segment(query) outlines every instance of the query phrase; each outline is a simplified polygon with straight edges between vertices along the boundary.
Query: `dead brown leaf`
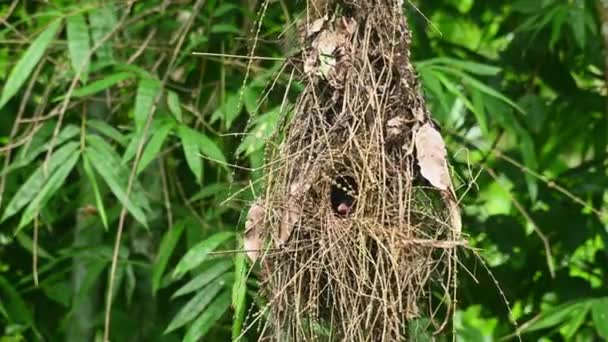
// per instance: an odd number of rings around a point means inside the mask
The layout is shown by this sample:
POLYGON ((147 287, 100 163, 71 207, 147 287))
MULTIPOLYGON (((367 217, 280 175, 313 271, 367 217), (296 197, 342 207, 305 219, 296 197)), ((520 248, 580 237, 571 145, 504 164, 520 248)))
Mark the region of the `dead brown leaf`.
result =
POLYGON ((451 188, 451 183, 446 158, 447 154, 444 141, 439 132, 432 127, 429 123, 425 123, 416 133, 415 138, 415 144, 418 163, 420 167, 422 176, 430 182, 434 187, 445 191, 451 188))
POLYGON ((307 33, 308 37, 309 37, 318 32, 323 28, 323 26, 327 19, 327 16, 317 19, 311 23, 311 24, 308 28, 307 33))
POLYGON ((245 230, 244 247, 248 256, 251 261, 255 262, 259 255, 263 244, 261 236, 265 214, 265 208, 259 203, 254 203, 249 209, 245 226, 245 230))

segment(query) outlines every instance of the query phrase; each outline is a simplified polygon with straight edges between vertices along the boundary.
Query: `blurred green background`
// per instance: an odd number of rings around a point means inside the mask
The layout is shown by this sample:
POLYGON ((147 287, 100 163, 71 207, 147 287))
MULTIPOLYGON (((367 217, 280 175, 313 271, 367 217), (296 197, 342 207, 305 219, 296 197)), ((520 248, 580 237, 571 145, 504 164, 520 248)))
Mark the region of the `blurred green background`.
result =
MULTIPOLYGON (((251 320, 266 304, 257 294, 256 272, 250 272, 244 254, 229 252, 240 248, 247 203, 263 188, 264 145, 276 141, 284 92, 288 106, 294 102, 299 88, 284 72, 282 59, 294 53, 295 23, 303 18, 304 1, 281 0, 14 1, 0 2, 0 341, 102 341, 105 335, 113 341, 208 341, 257 340, 259 324, 251 320), (246 59, 252 53, 268 59, 246 59)), ((462 251, 458 309, 453 324, 438 339, 468 341, 528 340, 533 341, 594 341, 608 338, 608 142, 608 2, 599 0, 438 0, 406 2, 405 7, 413 34, 412 52, 432 114, 442 127, 463 209, 464 228, 473 249, 462 251)), ((411 339, 428 340, 430 336, 420 335, 411 339)))

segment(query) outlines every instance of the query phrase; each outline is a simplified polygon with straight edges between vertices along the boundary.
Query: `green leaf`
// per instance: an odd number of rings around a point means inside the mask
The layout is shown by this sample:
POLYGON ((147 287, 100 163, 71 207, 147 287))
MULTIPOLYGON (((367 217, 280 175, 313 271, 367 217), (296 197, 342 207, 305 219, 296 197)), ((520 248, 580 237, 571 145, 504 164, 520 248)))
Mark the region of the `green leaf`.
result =
MULTIPOLYGON (((494 112, 494 117, 499 123, 503 127, 519 138, 519 146, 525 166, 531 170, 536 170, 538 167, 538 163, 534 141, 529 131, 523 128, 515 116, 511 111, 494 112)), ((536 199, 538 192, 538 184, 536 178, 526 172, 525 177, 531 199, 536 199)))
POLYGON ((216 143, 205 135, 200 133, 199 134, 198 139, 198 143, 201 153, 213 161, 219 163, 221 167, 226 167, 227 162, 225 157, 222 151, 216 143))
POLYGON ((201 313, 226 286, 226 278, 223 277, 216 280, 207 286, 203 288, 187 303, 183 306, 170 323, 164 333, 168 333, 181 327, 192 321, 195 317, 201 313))
POLYGON ((159 249, 156 260, 153 266, 152 275, 152 292, 154 296, 161 285, 162 276, 172 253, 184 230, 185 224, 184 222, 178 222, 164 234, 159 249))
POLYGON ((79 307, 89 296, 89 294, 94 285, 98 283, 101 274, 108 264, 108 260, 102 259, 96 259, 87 262, 86 265, 84 278, 78 287, 74 289, 75 293, 72 304, 72 309, 79 307))
POLYGON ((224 195, 229 193, 231 188, 231 183, 214 183, 212 184, 206 185, 197 193, 191 197, 188 201, 193 202, 210 197, 220 195, 220 194, 224 195))
POLYGON ((234 316, 232 322, 232 340, 237 341, 242 333, 243 324, 245 319, 246 311, 246 302, 247 280, 248 268, 245 253, 240 253, 235 256, 235 278, 232 291, 232 305, 234 312, 234 316))
POLYGON ((79 13, 74 15, 67 17, 66 22, 69 55, 70 55, 71 62, 75 72, 80 74, 80 78, 86 85, 88 76, 88 70, 90 62, 90 40, 88 28, 85 18, 82 14, 79 13))
POLYGON ((134 118, 137 132, 142 130, 149 116, 152 115, 152 109, 156 98, 161 89, 160 84, 157 79, 149 78, 141 78, 139 82, 135 101, 134 118))
MULTIPOLYGON (((71 95, 72 98, 78 98, 88 96, 109 88, 115 85, 120 82, 124 81, 128 79, 133 78, 134 75, 130 73, 117 73, 106 77, 100 80, 95 81, 91 83, 86 86, 79 88, 73 91, 71 95)), ((65 94, 54 99, 55 101, 59 101, 65 99, 65 94)))
POLYGON ((242 108, 242 104, 240 100, 240 93, 234 93, 229 95, 216 111, 212 114, 210 123, 214 123, 218 120, 222 120, 228 130, 232 125, 233 121, 238 117, 240 113, 242 108))
POLYGON ((494 76, 501 72, 501 68, 490 65, 469 61, 456 59, 447 57, 440 57, 416 63, 417 68, 423 68, 428 67, 434 65, 442 65, 450 67, 454 67, 463 70, 472 74, 483 76, 494 76))
POLYGON ((513 2, 512 7, 514 11, 519 12, 525 13, 529 14, 537 12, 541 10, 543 6, 543 2, 542 1, 530 0, 518 0, 513 2))
POLYGON ((591 307, 591 303, 587 303, 589 304, 585 306, 582 306, 573 312, 570 320, 562 324, 559 330, 567 341, 573 340, 572 339, 585 321, 591 307))
POLYGON ((91 34, 95 47, 99 46, 95 52, 100 62, 105 63, 109 63, 113 61, 113 54, 112 39, 105 40, 102 44, 103 39, 114 30, 117 24, 116 14, 117 12, 113 4, 106 2, 89 13, 89 20, 91 27, 91 34))
POLYGON ((48 164, 47 175, 45 172, 43 164, 37 169, 19 189, 7 206, 0 222, 4 221, 15 214, 29 203, 39 194, 40 190, 48 180, 48 178, 76 152, 79 147, 79 143, 75 142, 70 142, 55 151, 51 157, 48 164))
POLYGON ((463 82, 480 91, 492 97, 499 99, 504 102, 508 104, 515 109, 521 113, 525 113, 521 107, 510 99, 509 98, 478 80, 461 71, 448 67, 436 66, 435 69, 461 77, 463 82))
POLYGON ((239 34, 240 32, 239 28, 233 24, 221 23, 222 24, 217 24, 212 26, 211 29, 211 33, 230 33, 239 34))
POLYGON ((92 135, 87 137, 88 146, 85 152, 94 169, 98 172, 115 196, 127 209, 132 216, 140 223, 144 226, 148 227, 146 215, 142 208, 148 208, 147 200, 135 184, 133 186, 130 199, 127 195, 127 185, 130 173, 120 162, 112 148, 108 146, 103 140, 98 137, 92 135))
POLYGON ((436 77, 447 90, 458 97, 462 102, 477 118, 486 117, 484 113, 479 112, 479 108, 474 105, 471 102, 459 88, 458 86, 447 77, 445 76, 443 72, 433 69, 429 69, 429 73, 436 77))
POLYGON ((544 100, 540 97, 532 94, 528 94, 519 99, 519 103, 521 107, 525 110, 526 114, 526 125, 529 130, 533 133, 540 133, 545 125, 546 121, 549 116, 549 110, 544 100))
MULTIPOLYGON (((426 93, 434 97, 435 101, 431 101, 437 105, 441 107, 444 112, 448 112, 449 108, 448 103, 452 102, 447 98, 447 95, 444 91, 440 80, 436 77, 435 72, 426 68, 417 68, 426 93)), ((433 114, 438 115, 438 112, 433 114)))
POLYGON ((138 166, 137 170, 137 174, 141 173, 157 156, 161 149, 165 140, 171 131, 175 126, 173 122, 170 122, 165 124, 158 129, 154 130, 151 137, 142 153, 138 166))
POLYGON ((180 102, 179 97, 176 93, 172 91, 168 91, 167 96, 167 103, 170 111, 174 116, 178 122, 182 123, 183 121, 183 116, 180 102))
POLYGON ((187 272, 200 265, 204 261, 205 261, 209 253, 230 238, 234 236, 234 233, 225 231, 217 233, 202 241, 190 249, 183 257, 175 268, 173 275, 173 279, 179 279, 187 272))
POLYGON ((593 300, 592 307, 592 316, 595 327, 599 335, 603 338, 608 340, 608 297, 604 298, 593 300))
POLYGON ((551 37, 549 43, 550 49, 554 49, 555 46, 562 34, 562 30, 561 29, 564 21, 565 21, 568 8, 564 6, 558 6, 559 10, 556 12, 554 17, 552 21, 551 33, 551 37))
POLYGON ((25 209, 20 221, 17 231, 18 231, 31 222, 41 209, 45 206, 48 201, 61 187, 69 175, 79 159, 80 155, 80 150, 75 150, 64 163, 59 166, 56 171, 51 174, 45 182, 42 188, 36 189, 37 193, 36 196, 25 209))
POLYGON ((279 107, 275 107, 269 111, 257 117, 253 123, 253 127, 238 147, 236 153, 246 156, 250 155, 255 152, 262 149, 275 130, 277 124, 279 120, 281 111, 279 107))
POLYGON ((473 105, 476 109, 475 111, 472 111, 476 118, 480 128, 483 134, 487 136, 489 131, 485 109, 484 102, 484 95, 480 92, 474 91, 472 95, 473 105))
POLYGON ((5 310, 8 315, 8 319, 9 323, 16 324, 16 323, 23 324, 30 326, 34 324, 33 316, 27 305, 18 292, 3 276, 0 276, 0 301, 5 309, 5 310))
POLYGON ((572 317, 576 312, 587 305, 587 301, 575 301, 573 302, 565 303, 549 310, 541 315, 539 318, 523 328, 521 331, 525 333, 553 327, 561 324, 572 317))
MULTIPOLYGON (((126 148, 122 158, 122 163, 126 165, 129 162, 134 158, 137 152, 137 149, 140 142, 140 139, 143 139, 143 131, 138 131, 140 132, 134 132, 131 134, 129 142, 126 148)), ((147 136, 146 139, 148 138, 147 136)))
POLYGON ((121 145, 125 147, 128 138, 115 128, 107 123, 100 120, 94 119, 92 120, 88 120, 86 124, 88 128, 94 129, 100 133, 112 139, 121 145))
POLYGON ((0 98, 0 109, 16 94, 31 74, 34 68, 40 61, 44 53, 51 42, 54 38, 60 28, 61 20, 53 20, 47 27, 30 45, 22 56, 20 57, 15 66, 11 71, 4 85, 1 97, 0 98))
POLYGON ((127 307, 131 306, 132 302, 132 299, 135 291, 136 285, 136 279, 134 269, 132 264, 128 264, 126 268, 126 290, 125 288, 127 303, 127 307))
POLYGON ((569 6, 567 9, 569 17, 568 23, 572 30, 575 40, 581 49, 584 49, 587 41, 586 36, 585 5, 584 0, 574 0, 574 6, 569 6))
MULTIPOLYGON (((34 244, 31 238, 22 232, 16 234, 16 238, 20 245, 24 248, 31 253, 33 253, 33 248, 34 244)), ((53 259, 53 258, 39 243, 37 246, 37 253, 40 257, 48 259, 53 259)))
POLYGON ((229 291, 225 291, 219 295, 199 317, 195 321, 188 330, 184 339, 185 342, 195 342, 201 340, 209 330, 224 314, 229 307, 231 295, 229 291))
POLYGON ((186 158, 186 161, 190 169, 195 176, 196 181, 200 184, 202 175, 202 161, 198 154, 199 148, 199 144, 200 134, 192 129, 185 125, 180 125, 178 128, 178 134, 180 138, 182 143, 182 147, 186 158))
MULTIPOLYGON (((22 167, 29 165, 42 153, 48 150, 50 146, 49 141, 56 122, 51 122, 39 130, 34 136, 30 144, 25 146, 20 149, 12 163, 4 170, 0 171, 0 175, 3 175, 22 167)), ((68 124, 61 130, 56 139, 55 144, 56 148, 60 147, 63 143, 71 139, 80 134, 80 128, 72 124, 68 124)))
POLYGON ((233 266, 233 262, 230 260, 222 260, 214 263, 210 267, 206 269, 179 289, 172 295, 172 298, 176 298, 180 296, 194 292, 200 289, 220 276, 225 273, 233 266))
POLYGON ((95 174, 91 166, 86 154, 83 154, 83 168, 93 190, 97 208, 102 221, 104 227, 107 231, 109 228, 109 226, 106 213, 105 208, 95 174))
POLYGON ((218 7, 213 10, 213 16, 216 17, 221 17, 225 15, 232 10, 239 10, 240 8, 241 7, 234 5, 236 4, 229 4, 223 3, 225 4, 220 4, 218 7))

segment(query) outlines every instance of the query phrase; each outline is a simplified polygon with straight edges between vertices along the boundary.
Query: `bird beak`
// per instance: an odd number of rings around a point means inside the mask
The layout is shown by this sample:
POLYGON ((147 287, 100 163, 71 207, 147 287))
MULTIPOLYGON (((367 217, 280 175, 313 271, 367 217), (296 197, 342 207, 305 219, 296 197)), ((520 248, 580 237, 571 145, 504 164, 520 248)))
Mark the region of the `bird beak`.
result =
POLYGON ((345 203, 340 203, 337 209, 338 213, 342 215, 347 215, 349 212, 351 208, 350 206, 345 203))

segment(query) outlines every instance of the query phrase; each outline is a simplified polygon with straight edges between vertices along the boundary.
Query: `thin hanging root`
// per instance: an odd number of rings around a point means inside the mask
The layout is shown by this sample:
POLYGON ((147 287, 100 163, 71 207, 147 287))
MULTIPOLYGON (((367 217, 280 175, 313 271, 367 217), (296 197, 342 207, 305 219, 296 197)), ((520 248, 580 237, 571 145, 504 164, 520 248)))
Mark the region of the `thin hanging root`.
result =
MULTIPOLYGON (((455 308, 457 248, 467 245, 461 238, 460 214, 449 175, 444 142, 433 125, 421 94, 410 59, 410 32, 397 0, 332 0, 308 3, 311 17, 301 21, 302 52, 291 62, 300 71, 304 89, 295 106, 293 118, 283 127, 285 134, 279 149, 267 163, 267 187, 260 204, 264 209, 263 222, 255 228, 265 246, 257 257, 262 266, 261 294, 267 301, 266 319, 261 326, 263 338, 279 341, 337 340, 348 341, 392 341, 415 340, 418 333, 444 331, 455 308), (318 9, 332 10, 321 16, 318 9), (341 188, 342 197, 335 194, 341 188)), ((250 324, 260 321, 258 316, 250 324)))

